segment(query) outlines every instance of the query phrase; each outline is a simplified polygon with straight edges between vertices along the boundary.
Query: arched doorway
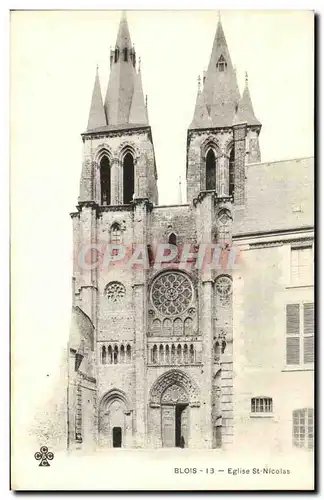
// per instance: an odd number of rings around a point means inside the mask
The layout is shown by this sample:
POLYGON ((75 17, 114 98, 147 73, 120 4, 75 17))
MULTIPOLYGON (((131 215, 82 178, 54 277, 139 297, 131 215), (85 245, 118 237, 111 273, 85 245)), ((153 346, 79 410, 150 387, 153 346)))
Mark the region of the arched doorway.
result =
POLYGON ((188 374, 181 370, 175 369, 166 372, 159 377, 153 385, 150 392, 149 415, 149 429, 151 442, 154 447, 190 447, 190 443, 195 440, 195 433, 194 428, 197 421, 197 409, 200 405, 198 398, 198 387, 188 374))
POLYGON ((116 389, 112 389, 103 396, 100 403, 99 414, 99 441, 102 446, 113 448, 123 448, 132 446, 132 436, 133 432, 132 419, 132 413, 129 407, 126 395, 123 391, 116 389))

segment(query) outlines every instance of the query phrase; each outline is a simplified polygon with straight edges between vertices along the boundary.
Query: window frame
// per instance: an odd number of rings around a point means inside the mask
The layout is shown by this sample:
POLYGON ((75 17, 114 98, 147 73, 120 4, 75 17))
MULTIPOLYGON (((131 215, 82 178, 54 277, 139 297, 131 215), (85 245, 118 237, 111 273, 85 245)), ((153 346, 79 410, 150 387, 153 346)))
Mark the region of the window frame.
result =
POLYGON ((250 399, 250 417, 255 418, 266 418, 273 417, 273 399, 272 397, 261 395, 263 396, 255 396, 250 399), (266 412, 265 408, 267 407, 267 403, 269 403, 269 406, 270 410, 266 412), (261 411, 261 406, 262 406, 262 410, 261 411), (255 408, 253 411, 253 407, 255 408), (256 404, 259 403, 258 405, 256 404), (262 405, 261 404, 262 401, 262 405))
MULTIPOLYGON (((290 248, 289 277, 289 281, 290 287, 306 287, 313 286, 314 282, 314 241, 296 242, 290 242, 290 248), (308 249, 312 250, 311 251, 310 274, 309 281, 302 282, 300 279, 293 278, 293 252, 296 251, 306 250, 308 249)), ((303 266, 296 266, 297 270, 298 269, 303 266)))
POLYGON ((314 409, 307 407, 305 408, 300 408, 293 410, 292 415, 292 443, 294 447, 298 448, 302 448, 310 450, 314 450, 314 409), (304 424, 301 423, 301 419, 303 416, 304 424), (298 421, 296 424, 296 418, 294 417, 298 417, 298 421), (303 427, 303 433, 300 431, 303 427), (301 438, 302 434, 304 436, 302 440, 301 438), (310 420, 313 422, 310 424, 310 420), (298 429, 296 433, 296 428, 298 429))

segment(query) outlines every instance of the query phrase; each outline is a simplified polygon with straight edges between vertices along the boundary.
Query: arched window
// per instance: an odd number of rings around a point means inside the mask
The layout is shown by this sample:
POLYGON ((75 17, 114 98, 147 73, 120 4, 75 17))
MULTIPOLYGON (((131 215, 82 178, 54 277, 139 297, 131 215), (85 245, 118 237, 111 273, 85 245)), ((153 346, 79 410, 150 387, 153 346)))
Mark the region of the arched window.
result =
POLYGON ((177 349, 177 363, 180 363, 181 361, 181 357, 182 349, 180 344, 178 344, 177 349))
POLYGON ((184 323, 184 334, 187 335, 192 335, 193 333, 193 320, 190 318, 186 318, 185 322, 184 323))
POLYGON ((154 345, 152 355, 152 361, 153 363, 157 363, 157 345, 154 345))
POLYGON ((176 318, 174 321, 174 335, 179 336, 181 336, 183 333, 183 327, 182 320, 180 318, 176 318))
POLYGON ((121 229, 118 223, 114 223, 111 228, 111 239, 110 237, 111 244, 120 244, 121 242, 121 229))
POLYGON ((128 59, 128 49, 126 48, 123 49, 124 57, 124 58, 125 63, 128 59))
POLYGON ((221 346, 221 353, 223 354, 225 351, 226 346, 226 342, 227 341, 223 340, 221 346))
POLYGON ((119 49, 120 48, 116 47, 115 52, 115 63, 118 61, 119 57, 119 49))
POLYGON ((224 59, 223 55, 221 55, 217 63, 216 68, 217 66, 218 71, 223 72, 224 72, 227 66, 226 60, 224 59))
POLYGON ((233 147, 230 154, 229 163, 229 194, 231 197, 234 193, 234 189, 235 173, 235 164, 234 147, 233 147))
POLYGON ((158 319, 154 319, 152 327, 152 334, 153 336, 157 336, 161 335, 161 321, 158 319))
POLYGON ((113 363, 116 364, 118 363, 118 348, 115 344, 113 355, 113 363))
POLYGON ((120 362, 123 363, 125 362, 125 350, 124 345, 121 345, 120 352, 120 362))
POLYGON ((172 321, 168 318, 166 318, 163 323, 163 334, 167 336, 168 335, 172 335, 172 321))
POLYGON ((193 363, 194 363, 194 347, 192 343, 190 346, 190 362, 193 363))
POLYGON ((102 364, 106 364, 107 362, 107 355, 106 348, 104 345, 102 348, 102 364))
POLYGON ((100 173, 101 195, 101 205, 110 205, 111 201, 110 195, 111 187, 110 165, 109 160, 105 155, 101 160, 100 165, 100 173))
POLYGON ((175 362, 175 346, 176 345, 172 344, 171 349, 171 364, 174 364, 175 362))
POLYGON ((186 343, 184 346, 183 353, 184 363, 188 363, 188 346, 186 343))
POLYGON ((175 234, 176 233, 172 233, 169 235, 168 242, 171 246, 172 245, 176 246, 177 244, 177 238, 175 234))
POLYGON ((164 363, 164 348, 162 344, 160 344, 159 351, 159 363, 162 364, 164 363))
POLYGON ((130 363, 131 361, 131 346, 128 344, 126 348, 126 351, 127 363, 130 363))
POLYGON ((214 362, 218 363, 220 360, 220 346, 218 341, 216 341, 216 343, 214 345, 214 362))
POLYGON ((109 344, 108 349, 108 363, 111 364, 113 363, 113 359, 112 348, 109 344))
POLYGON ((206 156, 206 190, 215 190, 216 188, 216 158, 213 149, 209 149, 206 156))
POLYGON ((123 203, 128 204, 132 202, 134 193, 134 161, 133 156, 129 153, 127 153, 124 158, 123 163, 123 203))
POLYGON ((165 352, 165 362, 166 364, 170 364, 170 352, 169 345, 166 345, 165 352))

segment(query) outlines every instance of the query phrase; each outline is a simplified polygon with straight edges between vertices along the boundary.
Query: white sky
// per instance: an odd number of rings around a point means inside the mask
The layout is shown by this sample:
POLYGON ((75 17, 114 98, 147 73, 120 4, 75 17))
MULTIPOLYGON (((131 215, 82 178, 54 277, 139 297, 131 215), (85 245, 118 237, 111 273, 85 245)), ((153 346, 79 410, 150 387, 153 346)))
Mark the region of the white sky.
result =
MULTIPOLYGON (((12 268, 14 364, 16 387, 29 387, 25 395, 19 390, 20 404, 31 412, 35 402, 46 398, 50 382, 57 372, 61 346, 66 344, 68 337, 71 301, 72 224, 69 215, 77 203, 82 157, 82 143, 80 135, 86 128, 96 65, 99 64, 103 95, 107 85, 109 70, 109 47, 115 44, 120 15, 117 11, 24 11, 12 13, 11 69, 12 268)), ((222 22, 233 63, 236 67, 240 89, 243 90, 245 69, 249 74, 249 83, 255 114, 263 125, 260 137, 262 160, 267 161, 313 155, 313 13, 304 11, 222 11, 222 22)), ((149 117, 152 128, 159 179, 160 204, 177 203, 178 177, 185 177, 186 131, 192 119, 197 91, 197 76, 207 67, 217 24, 218 11, 129 11, 128 19, 132 40, 141 59, 144 92, 148 94, 149 117)))

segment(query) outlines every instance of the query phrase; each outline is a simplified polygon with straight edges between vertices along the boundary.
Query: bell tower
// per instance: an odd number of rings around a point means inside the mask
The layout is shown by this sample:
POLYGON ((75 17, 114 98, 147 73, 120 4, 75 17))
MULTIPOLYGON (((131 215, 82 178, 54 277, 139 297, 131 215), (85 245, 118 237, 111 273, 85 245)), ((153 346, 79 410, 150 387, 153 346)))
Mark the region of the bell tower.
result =
POLYGON ((148 119, 147 107, 143 93, 141 72, 131 40, 126 14, 122 13, 115 47, 110 53, 110 73, 106 96, 102 98, 98 67, 96 72, 90 107, 87 129, 82 135, 83 145, 83 158, 77 212, 72 214, 74 255, 73 276, 73 308, 75 319, 70 337, 69 402, 69 447, 85 446, 92 442, 112 446, 134 447, 144 445, 146 437, 145 372, 146 352, 145 347, 147 287, 146 269, 109 265, 115 253, 107 253, 111 244, 131 253, 132 248, 147 248, 148 244, 151 211, 158 202, 157 175, 151 128, 148 119), (85 400, 90 404, 84 409, 85 400))
POLYGON ((101 206, 127 205, 137 198, 147 198, 154 204, 158 203, 157 184, 157 177, 151 129, 148 120, 147 108, 143 93, 141 71, 140 65, 136 66, 136 54, 135 49, 132 45, 126 16, 123 12, 120 23, 115 47, 110 53, 110 75, 106 95, 103 103, 98 71, 97 67, 92 97, 87 129, 82 135, 84 146, 84 157, 80 190, 79 202, 92 201, 101 206))
POLYGON ((225 37, 221 20, 219 19, 208 68, 204 75, 202 85, 199 77, 198 84, 198 90, 193 119, 188 129, 187 142, 187 198, 190 203, 196 198, 199 192, 215 190, 218 196, 230 196, 234 198, 235 205, 244 205, 244 167, 246 162, 251 163, 261 161, 258 137, 261 129, 261 124, 255 117, 249 90, 247 76, 244 91, 241 98, 238 86, 236 72, 233 66, 225 37))

